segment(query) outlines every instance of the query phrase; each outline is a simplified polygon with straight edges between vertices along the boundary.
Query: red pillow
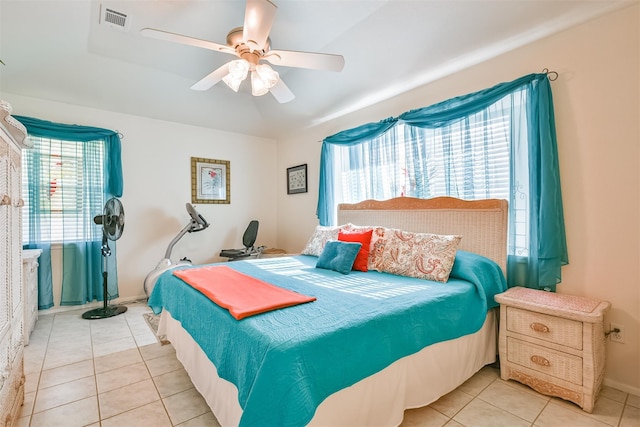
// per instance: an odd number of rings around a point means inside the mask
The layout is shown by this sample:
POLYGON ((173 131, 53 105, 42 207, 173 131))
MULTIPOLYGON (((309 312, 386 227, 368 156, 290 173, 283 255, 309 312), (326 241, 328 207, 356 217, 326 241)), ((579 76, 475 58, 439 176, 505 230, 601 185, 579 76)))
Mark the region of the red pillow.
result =
POLYGON ((338 237, 338 241, 351 242, 360 242, 362 245, 354 262, 352 270, 356 270, 366 272, 368 271, 368 262, 370 250, 370 245, 373 229, 365 232, 347 232, 340 230, 338 237))

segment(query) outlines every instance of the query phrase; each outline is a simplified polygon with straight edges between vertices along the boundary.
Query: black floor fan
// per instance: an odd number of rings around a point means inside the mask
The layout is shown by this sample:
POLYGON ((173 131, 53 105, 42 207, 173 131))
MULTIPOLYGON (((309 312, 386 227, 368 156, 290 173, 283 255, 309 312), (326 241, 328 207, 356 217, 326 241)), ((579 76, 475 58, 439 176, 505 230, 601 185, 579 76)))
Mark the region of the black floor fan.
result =
POLYGON ((121 237, 124 227, 124 220, 125 218, 123 206, 119 199, 115 198, 111 198, 106 202, 102 215, 98 215, 94 217, 94 222, 99 225, 102 225, 103 236, 102 238, 101 253, 103 260, 103 307, 93 309, 82 314, 82 318, 87 319, 99 319, 112 317, 123 313, 127 311, 127 306, 108 306, 108 288, 107 257, 111 255, 111 250, 108 244, 109 239, 114 241, 121 237))

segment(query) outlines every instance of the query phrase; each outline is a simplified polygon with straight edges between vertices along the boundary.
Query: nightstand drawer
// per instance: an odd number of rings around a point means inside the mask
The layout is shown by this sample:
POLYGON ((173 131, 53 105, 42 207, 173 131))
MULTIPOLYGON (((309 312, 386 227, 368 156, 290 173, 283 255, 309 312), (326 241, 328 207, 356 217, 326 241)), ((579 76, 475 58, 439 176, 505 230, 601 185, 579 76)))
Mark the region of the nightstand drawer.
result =
POLYGON ((507 357, 509 362, 564 380, 578 385, 582 385, 583 373, 583 362, 582 358, 565 353, 555 351, 529 343, 508 336, 507 341, 507 357))
POLYGON ((507 330, 558 344, 580 350, 583 348, 583 326, 582 322, 541 314, 513 307, 507 307, 507 330))

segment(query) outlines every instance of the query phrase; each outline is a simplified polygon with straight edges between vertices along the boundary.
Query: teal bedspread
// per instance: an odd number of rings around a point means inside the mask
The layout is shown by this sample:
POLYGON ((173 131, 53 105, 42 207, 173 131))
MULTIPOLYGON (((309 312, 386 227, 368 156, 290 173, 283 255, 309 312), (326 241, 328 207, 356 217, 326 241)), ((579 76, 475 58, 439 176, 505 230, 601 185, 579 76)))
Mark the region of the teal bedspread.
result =
POLYGON ((458 251, 449 282, 440 283, 370 271, 366 273, 354 271, 347 275, 315 268, 317 257, 305 256, 261 259, 232 262, 225 265, 278 286, 316 297, 317 301, 253 316, 239 321, 200 293, 168 272, 160 276, 149 299, 149 305, 156 314, 165 309, 186 329, 215 365, 219 375, 237 386, 243 413, 240 426, 302 426, 311 420, 318 405, 329 395, 381 370, 399 358, 416 353, 428 345, 473 333, 481 329, 488 309, 496 305, 493 296, 506 290, 506 283, 500 268, 490 260, 471 253, 458 251))

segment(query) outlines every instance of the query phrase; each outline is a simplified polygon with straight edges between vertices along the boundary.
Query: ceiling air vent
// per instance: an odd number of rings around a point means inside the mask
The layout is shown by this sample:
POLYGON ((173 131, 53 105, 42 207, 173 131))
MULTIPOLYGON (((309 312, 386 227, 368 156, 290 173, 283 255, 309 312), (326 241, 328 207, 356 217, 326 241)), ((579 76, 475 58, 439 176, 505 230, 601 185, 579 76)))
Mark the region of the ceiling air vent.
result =
POLYGON ((101 23, 110 27, 126 31, 128 31, 130 27, 131 21, 131 17, 126 13, 120 10, 120 11, 101 5, 101 23))

